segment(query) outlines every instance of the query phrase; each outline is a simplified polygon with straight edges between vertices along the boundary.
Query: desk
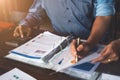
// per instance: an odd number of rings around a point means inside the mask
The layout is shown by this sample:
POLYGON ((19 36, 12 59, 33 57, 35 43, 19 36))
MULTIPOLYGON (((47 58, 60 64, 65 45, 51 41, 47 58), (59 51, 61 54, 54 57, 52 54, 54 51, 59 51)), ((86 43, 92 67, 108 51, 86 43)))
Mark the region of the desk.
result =
MULTIPOLYGON (((8 46, 3 43, 10 35, 11 34, 7 35, 9 34, 5 35, 5 36, 3 35, 1 39, 0 37, 1 42, 0 43, 0 75, 1 75, 10 70, 16 67, 25 72, 29 74, 39 80, 81 80, 76 78, 75 78, 62 73, 58 73, 51 75, 49 74, 51 73, 55 72, 54 71, 46 69, 45 69, 38 67, 37 67, 23 63, 16 61, 4 58, 4 56, 8 54, 8 51, 14 48, 15 47, 8 46)), ((112 74, 119 75, 120 77, 120 69, 119 71, 120 66, 120 62, 118 61, 119 62, 114 62, 107 64, 100 64, 100 65, 96 71, 101 72, 103 72, 112 74)))

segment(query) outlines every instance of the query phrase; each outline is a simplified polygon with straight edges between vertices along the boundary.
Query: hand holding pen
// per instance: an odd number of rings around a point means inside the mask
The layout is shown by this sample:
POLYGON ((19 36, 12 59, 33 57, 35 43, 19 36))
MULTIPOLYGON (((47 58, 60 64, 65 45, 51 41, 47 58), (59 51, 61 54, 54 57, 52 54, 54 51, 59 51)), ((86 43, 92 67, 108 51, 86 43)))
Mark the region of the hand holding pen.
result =
POLYGON ((88 42, 83 42, 83 44, 80 40, 80 38, 76 38, 78 39, 73 39, 72 43, 71 41, 71 45, 70 49, 71 47, 71 52, 73 56, 75 59, 71 61, 71 63, 75 63, 79 61, 79 59, 84 58, 82 57, 86 56, 90 49, 88 44, 86 43, 88 42))

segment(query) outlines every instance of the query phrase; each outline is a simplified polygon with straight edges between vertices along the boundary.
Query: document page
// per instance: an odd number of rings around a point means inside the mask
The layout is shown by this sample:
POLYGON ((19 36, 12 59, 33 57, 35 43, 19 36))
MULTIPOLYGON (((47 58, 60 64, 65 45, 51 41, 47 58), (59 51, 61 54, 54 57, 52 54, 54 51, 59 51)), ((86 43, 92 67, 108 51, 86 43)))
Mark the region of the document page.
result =
POLYGON ((45 56, 51 52, 52 50, 58 46, 59 46, 60 43, 65 39, 67 38, 63 37, 62 37, 51 33, 46 31, 46 32, 40 34, 31 40, 24 44, 10 51, 10 53, 16 54, 22 56, 30 58, 40 59, 40 58, 45 56))
POLYGON ((59 71, 72 65, 74 64, 70 62, 73 60, 74 60, 74 58, 71 53, 70 50, 70 46, 67 47, 58 53, 50 59, 49 63, 55 66, 52 68, 57 71, 59 71))
POLYGON ((97 67, 99 64, 100 63, 91 63, 91 59, 92 60, 98 57, 99 55, 100 57, 100 52, 103 48, 105 46, 100 45, 102 46, 96 46, 93 50, 88 53, 90 55, 88 55, 79 61, 74 65, 71 67, 71 70, 77 71, 81 71, 85 72, 90 73, 94 72, 97 67))
POLYGON ((102 45, 98 46, 94 49, 95 50, 90 51, 90 54, 83 58, 76 63, 72 63, 71 61, 75 58, 71 55, 70 48, 70 46, 67 46, 65 49, 58 53, 54 56, 53 57, 50 61, 51 64, 54 65, 53 69, 57 71, 58 71, 68 74, 72 76, 79 77, 77 78, 89 79, 93 77, 91 76, 95 76, 96 77, 98 75, 95 71, 95 70, 98 66, 100 63, 97 63, 93 64, 92 65, 91 60, 99 56, 100 54, 101 48, 102 50, 104 46, 100 46, 102 45))
POLYGON ((0 80, 38 80, 28 74, 24 72, 17 68, 15 68, 11 70, 4 74, 0 76, 0 80))

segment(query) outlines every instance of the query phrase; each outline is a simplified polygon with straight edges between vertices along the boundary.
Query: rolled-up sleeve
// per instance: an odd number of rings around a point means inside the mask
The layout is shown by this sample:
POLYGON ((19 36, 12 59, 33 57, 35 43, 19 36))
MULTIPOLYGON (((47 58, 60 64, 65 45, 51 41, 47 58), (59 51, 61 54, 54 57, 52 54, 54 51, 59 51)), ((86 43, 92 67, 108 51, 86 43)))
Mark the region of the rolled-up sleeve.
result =
POLYGON ((27 15, 24 19, 20 21, 19 25, 25 26, 29 26, 30 27, 38 25, 41 19, 41 11, 43 10, 42 5, 42 0, 34 0, 33 4, 32 5, 29 10, 29 11, 27 15))
POLYGON ((96 16, 105 16, 114 15, 115 13, 115 0, 97 0, 96 9, 96 16))

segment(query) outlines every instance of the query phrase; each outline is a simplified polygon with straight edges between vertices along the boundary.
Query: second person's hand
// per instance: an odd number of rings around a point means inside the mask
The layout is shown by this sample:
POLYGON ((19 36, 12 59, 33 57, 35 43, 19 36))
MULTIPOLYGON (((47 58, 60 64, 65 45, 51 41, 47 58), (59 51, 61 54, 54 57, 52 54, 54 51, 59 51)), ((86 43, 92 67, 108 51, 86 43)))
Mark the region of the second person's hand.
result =
POLYGON ((101 55, 98 57, 92 60, 92 63, 100 62, 103 63, 108 63, 113 61, 117 61, 120 57, 120 40, 115 40, 113 41, 106 46, 101 52, 101 55))
POLYGON ((19 37, 24 38, 25 37, 29 37, 31 33, 31 28, 29 27, 25 27, 20 25, 16 27, 13 33, 14 38, 15 37, 19 37))

